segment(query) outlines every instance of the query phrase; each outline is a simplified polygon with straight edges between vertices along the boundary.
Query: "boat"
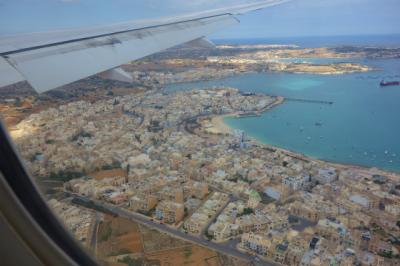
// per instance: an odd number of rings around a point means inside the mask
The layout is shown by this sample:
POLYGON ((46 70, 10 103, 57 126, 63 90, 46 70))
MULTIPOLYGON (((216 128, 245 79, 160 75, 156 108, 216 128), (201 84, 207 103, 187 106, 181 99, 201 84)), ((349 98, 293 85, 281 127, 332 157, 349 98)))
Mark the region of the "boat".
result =
POLYGON ((400 81, 393 81, 385 82, 383 79, 380 83, 381 88, 382 87, 389 86, 398 86, 400 85, 400 81))

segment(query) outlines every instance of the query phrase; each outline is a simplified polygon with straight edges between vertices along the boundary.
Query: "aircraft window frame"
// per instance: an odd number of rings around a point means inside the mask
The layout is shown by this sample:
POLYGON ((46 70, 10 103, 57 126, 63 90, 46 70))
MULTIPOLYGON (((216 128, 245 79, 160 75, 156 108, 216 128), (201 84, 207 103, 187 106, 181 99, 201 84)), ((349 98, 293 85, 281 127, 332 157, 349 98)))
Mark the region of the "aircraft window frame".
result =
POLYGON ((15 195, 34 221, 39 225, 48 238, 52 240, 59 249, 68 257, 79 265, 91 266, 98 265, 78 244, 59 221, 46 203, 21 160, 2 121, 0 121, 0 170, 2 177, 12 190, 15 195))

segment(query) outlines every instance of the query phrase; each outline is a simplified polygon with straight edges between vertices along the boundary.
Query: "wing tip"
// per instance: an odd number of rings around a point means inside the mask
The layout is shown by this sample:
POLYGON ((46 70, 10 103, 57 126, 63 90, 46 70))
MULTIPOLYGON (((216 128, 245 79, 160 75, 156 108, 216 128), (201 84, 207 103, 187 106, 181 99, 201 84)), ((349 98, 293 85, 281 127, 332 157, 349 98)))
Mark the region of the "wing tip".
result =
POLYGON ((231 14, 236 15, 240 15, 245 13, 248 12, 261 10, 266 8, 279 5, 292 1, 293 0, 263 0, 265 1, 260 1, 253 3, 240 6, 236 7, 233 7, 232 10, 231 14))

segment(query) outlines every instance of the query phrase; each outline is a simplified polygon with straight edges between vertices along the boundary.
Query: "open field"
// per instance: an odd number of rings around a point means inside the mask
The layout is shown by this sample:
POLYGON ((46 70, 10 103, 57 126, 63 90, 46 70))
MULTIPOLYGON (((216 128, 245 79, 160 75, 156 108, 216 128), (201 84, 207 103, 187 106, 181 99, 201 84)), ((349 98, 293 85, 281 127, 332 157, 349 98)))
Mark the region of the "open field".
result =
POLYGON ((128 220, 121 218, 114 218, 110 216, 106 215, 104 221, 100 225, 98 233, 97 255, 99 259, 104 259, 107 257, 134 253, 142 253, 143 251, 140 233, 138 225, 128 220))
POLYGON ((165 250, 149 253, 146 257, 152 260, 158 260, 160 266, 186 265, 189 266, 217 266, 221 265, 218 254, 216 252, 197 246, 189 245, 189 246, 178 248, 173 249, 165 250))
POLYGON ((127 174, 126 170, 120 168, 116 168, 116 169, 107 170, 103 170, 89 174, 89 176, 93 178, 93 179, 100 180, 108 177, 112 177, 117 176, 126 177, 127 175, 127 174))
POLYGON ((100 225, 98 232, 97 254, 97 258, 102 265, 111 266, 136 265, 167 266, 177 266, 181 265, 190 266, 248 266, 247 262, 243 261, 223 255, 203 247, 197 246, 179 239, 174 238, 168 235, 135 223, 123 218, 116 218, 106 215, 104 220, 100 225))

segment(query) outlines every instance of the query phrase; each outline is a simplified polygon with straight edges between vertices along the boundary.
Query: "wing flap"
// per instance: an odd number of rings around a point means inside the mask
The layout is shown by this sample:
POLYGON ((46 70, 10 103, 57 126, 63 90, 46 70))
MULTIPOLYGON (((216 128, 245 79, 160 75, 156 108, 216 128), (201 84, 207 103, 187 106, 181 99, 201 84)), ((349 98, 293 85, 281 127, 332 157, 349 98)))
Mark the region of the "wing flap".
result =
POLYGON ((115 34, 108 36, 41 48, 12 54, 8 55, 8 60, 26 79, 38 92, 43 92, 69 83, 119 66, 130 61, 138 59, 154 53, 210 34, 220 29, 238 22, 232 15, 223 15, 210 18, 201 19, 185 22, 115 34))
POLYGON ((111 25, 105 25, 100 27, 69 29, 46 32, 39 32, 21 35, 1 37, 0 40, 0 54, 8 54, 31 49, 42 48, 48 45, 79 41, 83 39, 98 37, 111 34, 114 32, 124 32, 147 28, 152 28, 172 24, 179 22, 189 21, 223 15, 239 15, 254 10, 271 7, 277 5, 290 1, 291 0, 264 0, 251 3, 221 8, 194 13, 181 15, 172 17, 167 17, 155 19, 129 21, 111 25))
POLYGON ((133 21, 95 28, 58 31, 43 33, 36 33, 0 38, 0 87, 20 81, 26 80, 40 93, 78 80, 89 76, 115 68, 123 64, 180 44, 186 43, 198 39, 194 43, 206 45, 211 45, 198 40, 229 25, 239 22, 234 15, 243 13, 284 3, 290 0, 264 0, 255 3, 217 9, 191 14, 155 20, 133 21))

